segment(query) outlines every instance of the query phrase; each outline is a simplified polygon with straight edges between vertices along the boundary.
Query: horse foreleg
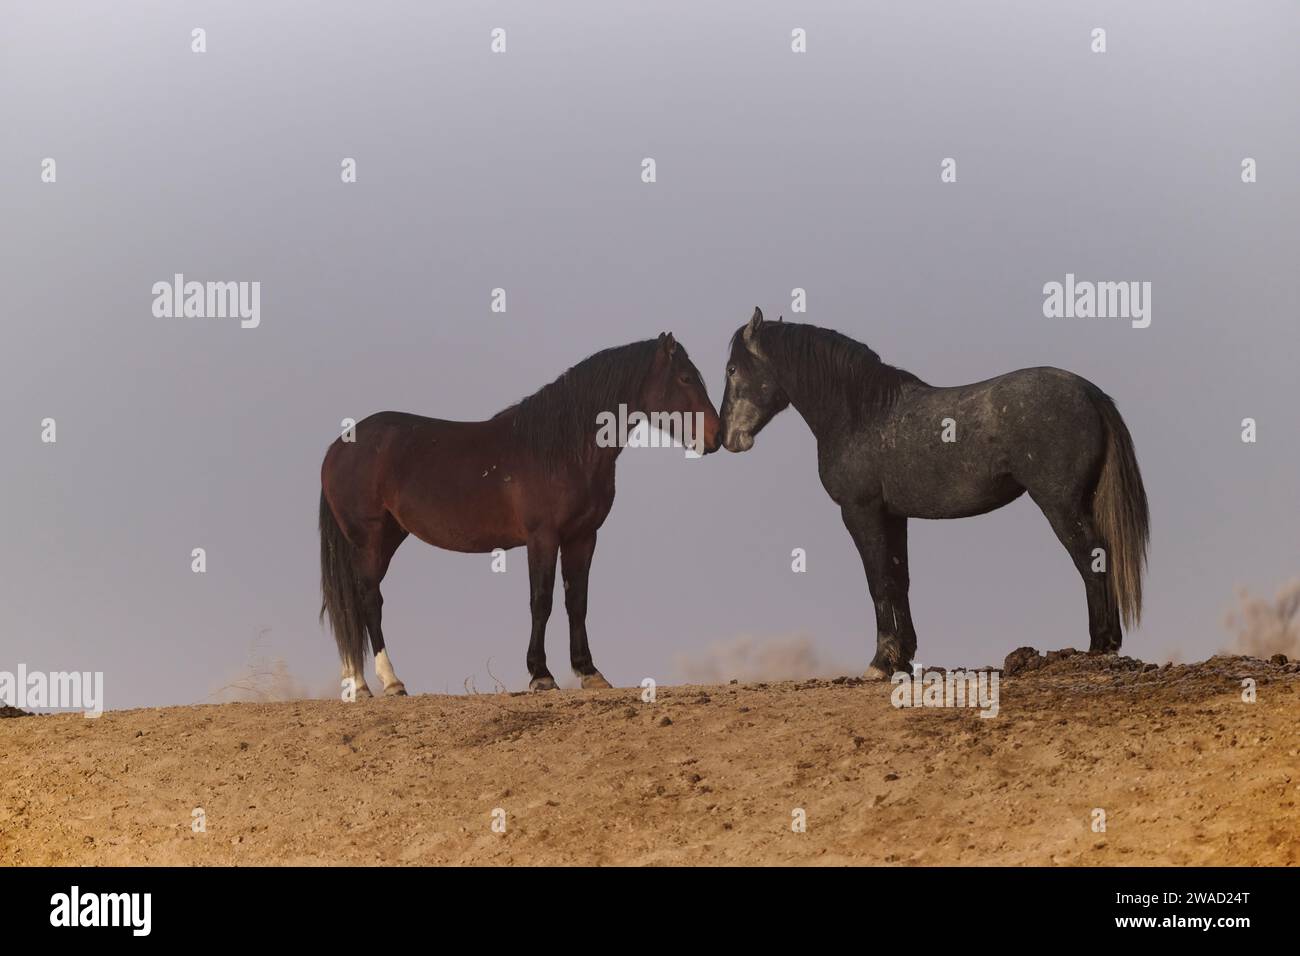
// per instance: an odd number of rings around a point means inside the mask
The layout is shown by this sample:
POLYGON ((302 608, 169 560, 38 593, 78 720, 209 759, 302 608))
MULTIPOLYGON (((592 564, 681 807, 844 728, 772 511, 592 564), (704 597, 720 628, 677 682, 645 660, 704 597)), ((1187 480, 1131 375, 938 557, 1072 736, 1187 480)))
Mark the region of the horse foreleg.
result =
POLYGON ((526 660, 531 679, 528 687, 532 690, 547 690, 556 688, 555 680, 547 668, 544 643, 546 627, 552 608, 554 582, 558 545, 554 538, 544 535, 538 535, 529 539, 527 545, 530 582, 530 607, 532 618, 530 641, 526 660))
POLYGON ((865 677, 871 680, 886 680, 899 670, 910 672, 911 662, 916 650, 916 636, 910 613, 908 590, 910 585, 907 550, 906 519, 887 514, 879 502, 865 505, 854 504, 842 506, 842 517, 862 559, 876 615, 877 648, 865 677))
POLYGON ((595 667, 589 647, 585 620, 586 616, 589 573, 597 535, 593 532, 588 536, 568 541, 561 545, 560 558, 566 609, 569 622, 571 667, 584 689, 608 688, 612 686, 595 667))

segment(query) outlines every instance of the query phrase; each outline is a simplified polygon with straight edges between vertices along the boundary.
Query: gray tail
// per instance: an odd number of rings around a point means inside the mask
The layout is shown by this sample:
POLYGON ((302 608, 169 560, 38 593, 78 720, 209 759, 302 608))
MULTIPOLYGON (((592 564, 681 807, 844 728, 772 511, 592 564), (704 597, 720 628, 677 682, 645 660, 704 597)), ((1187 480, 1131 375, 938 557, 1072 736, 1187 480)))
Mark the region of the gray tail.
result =
POLYGON ((328 614, 342 663, 348 667, 350 673, 360 675, 363 671, 367 634, 362 609, 362 595, 359 578, 356 572, 356 548, 344 535, 322 491, 320 499, 319 524, 321 555, 321 580, 322 602, 320 613, 321 621, 328 614))
POLYGON ((1149 533, 1148 503, 1131 436, 1112 399, 1097 389, 1092 398, 1103 419, 1107 435, 1104 461, 1092 504, 1092 515, 1105 542, 1108 554, 1108 573, 1112 599, 1126 630, 1139 623, 1142 603, 1142 580, 1146 562, 1149 533))

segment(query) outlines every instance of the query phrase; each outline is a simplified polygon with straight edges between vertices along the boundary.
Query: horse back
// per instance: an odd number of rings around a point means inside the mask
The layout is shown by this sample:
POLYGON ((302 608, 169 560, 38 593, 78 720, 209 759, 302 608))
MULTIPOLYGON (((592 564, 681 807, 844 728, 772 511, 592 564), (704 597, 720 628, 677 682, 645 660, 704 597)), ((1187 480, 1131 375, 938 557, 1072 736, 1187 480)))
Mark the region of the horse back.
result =
POLYGON ((1100 390, 1082 377, 1055 367, 1021 369, 984 381, 953 387, 918 386, 906 392, 859 435, 860 482, 896 513, 915 517, 950 518, 981 514, 1007 504, 1027 490, 1050 483, 1085 486, 1095 478, 1104 454, 1106 433, 1095 399, 1100 390))

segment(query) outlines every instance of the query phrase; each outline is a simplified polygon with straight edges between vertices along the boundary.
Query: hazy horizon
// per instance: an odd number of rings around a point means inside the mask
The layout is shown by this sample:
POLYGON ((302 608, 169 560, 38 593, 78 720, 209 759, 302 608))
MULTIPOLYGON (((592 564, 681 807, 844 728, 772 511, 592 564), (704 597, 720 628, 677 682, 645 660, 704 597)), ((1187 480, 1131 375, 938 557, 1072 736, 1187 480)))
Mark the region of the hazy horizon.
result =
MULTIPOLYGON (((838 329, 933 385, 960 384, 1039 364, 1069 368, 1112 395, 1132 434, 1153 513, 1144 616, 1122 651, 1147 660, 1201 659, 1232 644, 1223 622, 1241 586, 1267 598, 1300 572, 1296 375, 1300 128, 1288 120, 1300 81, 1295 4, 1125 3, 886 6, 730 1, 711 4, 512 3, 7 5, 0 30, 0 205, 3 209, 5 471, 0 669, 104 671, 108 708, 197 703, 244 673, 251 652, 282 659, 296 685, 320 694, 338 681, 335 642, 317 621, 319 465, 342 420, 390 408, 454 420, 489 417, 597 350, 671 331, 687 348, 719 405, 729 336, 754 311, 838 329), (1044 285, 1066 279, 1151 282, 1151 323, 1043 316, 1044 285), (154 283, 186 279, 260 282, 260 323, 153 315, 154 283), (807 53, 791 52, 792 29, 807 30, 807 53), (492 29, 507 30, 507 52, 490 51, 492 29), (191 572, 192 548, 206 549, 206 573, 191 572), (1093 28, 1106 28, 1107 52, 1091 52, 1093 28), (57 420, 57 443, 41 442, 43 419, 57 420), (206 53, 190 52, 194 27, 206 30, 206 53), (957 160, 957 182, 939 180, 945 158, 957 160), (807 312, 792 312, 792 289, 806 289, 807 312), (1258 182, 1241 181, 1244 158, 1257 161, 1258 182), (1258 422, 1257 442, 1240 440, 1246 417, 1258 422), (356 183, 340 180, 344 159, 356 159, 356 183), (506 289, 507 312, 490 310, 495 288, 506 289), (642 182, 643 158, 656 160, 656 182, 642 182), (57 161, 57 181, 42 182, 44 159, 57 161)), ((627 450, 592 569, 588 626, 596 666, 620 687, 753 667, 767 645, 775 668, 861 674, 874 652, 875 625, 861 562, 817 476, 816 443, 793 409, 776 418, 748 453, 689 461, 672 449, 627 450), (807 573, 791 573, 791 549, 806 549, 807 573)), ((998 664, 1016 646, 1087 648, 1087 610, 1077 572, 1028 497, 978 519, 910 522, 911 602, 923 664, 998 664)), ((384 633, 398 673, 412 693, 491 689, 485 662, 511 691, 527 687, 528 587, 524 551, 510 551, 507 574, 492 573, 490 555, 451 554, 408 539, 384 581, 384 633)), ((559 584, 546 642, 551 670, 569 687, 567 623, 559 584)))

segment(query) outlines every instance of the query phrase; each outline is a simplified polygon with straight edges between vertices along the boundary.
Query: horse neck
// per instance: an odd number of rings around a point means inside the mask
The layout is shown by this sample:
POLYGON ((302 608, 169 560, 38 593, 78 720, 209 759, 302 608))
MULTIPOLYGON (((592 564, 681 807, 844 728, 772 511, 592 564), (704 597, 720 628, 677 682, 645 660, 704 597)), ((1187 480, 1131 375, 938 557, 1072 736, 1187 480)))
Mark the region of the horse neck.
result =
MULTIPOLYGON (((810 374, 794 375, 778 367, 776 371, 778 383, 789 398, 791 406, 801 415, 818 441, 827 440, 854 426, 869 425, 886 414, 885 410, 871 409, 867 410, 850 408, 843 390, 836 387, 824 377, 810 374)), ((881 363, 872 371, 882 375, 898 374, 898 371, 881 363)))
POLYGON ((809 375, 792 375, 788 369, 776 368, 777 382, 788 397, 791 405, 801 416, 819 441, 828 438, 835 431, 850 420, 849 410, 842 397, 833 389, 826 387, 825 381, 809 375))
MULTIPOLYGON (((619 395, 614 409, 608 409, 618 415, 619 411, 617 405, 625 406, 628 417, 638 412, 648 417, 649 412, 643 397, 644 388, 646 375, 630 378, 624 389, 624 394, 619 395)), ((584 460, 594 473, 602 473, 607 470, 612 470, 624 448, 620 443, 606 448, 593 444, 584 460)))

